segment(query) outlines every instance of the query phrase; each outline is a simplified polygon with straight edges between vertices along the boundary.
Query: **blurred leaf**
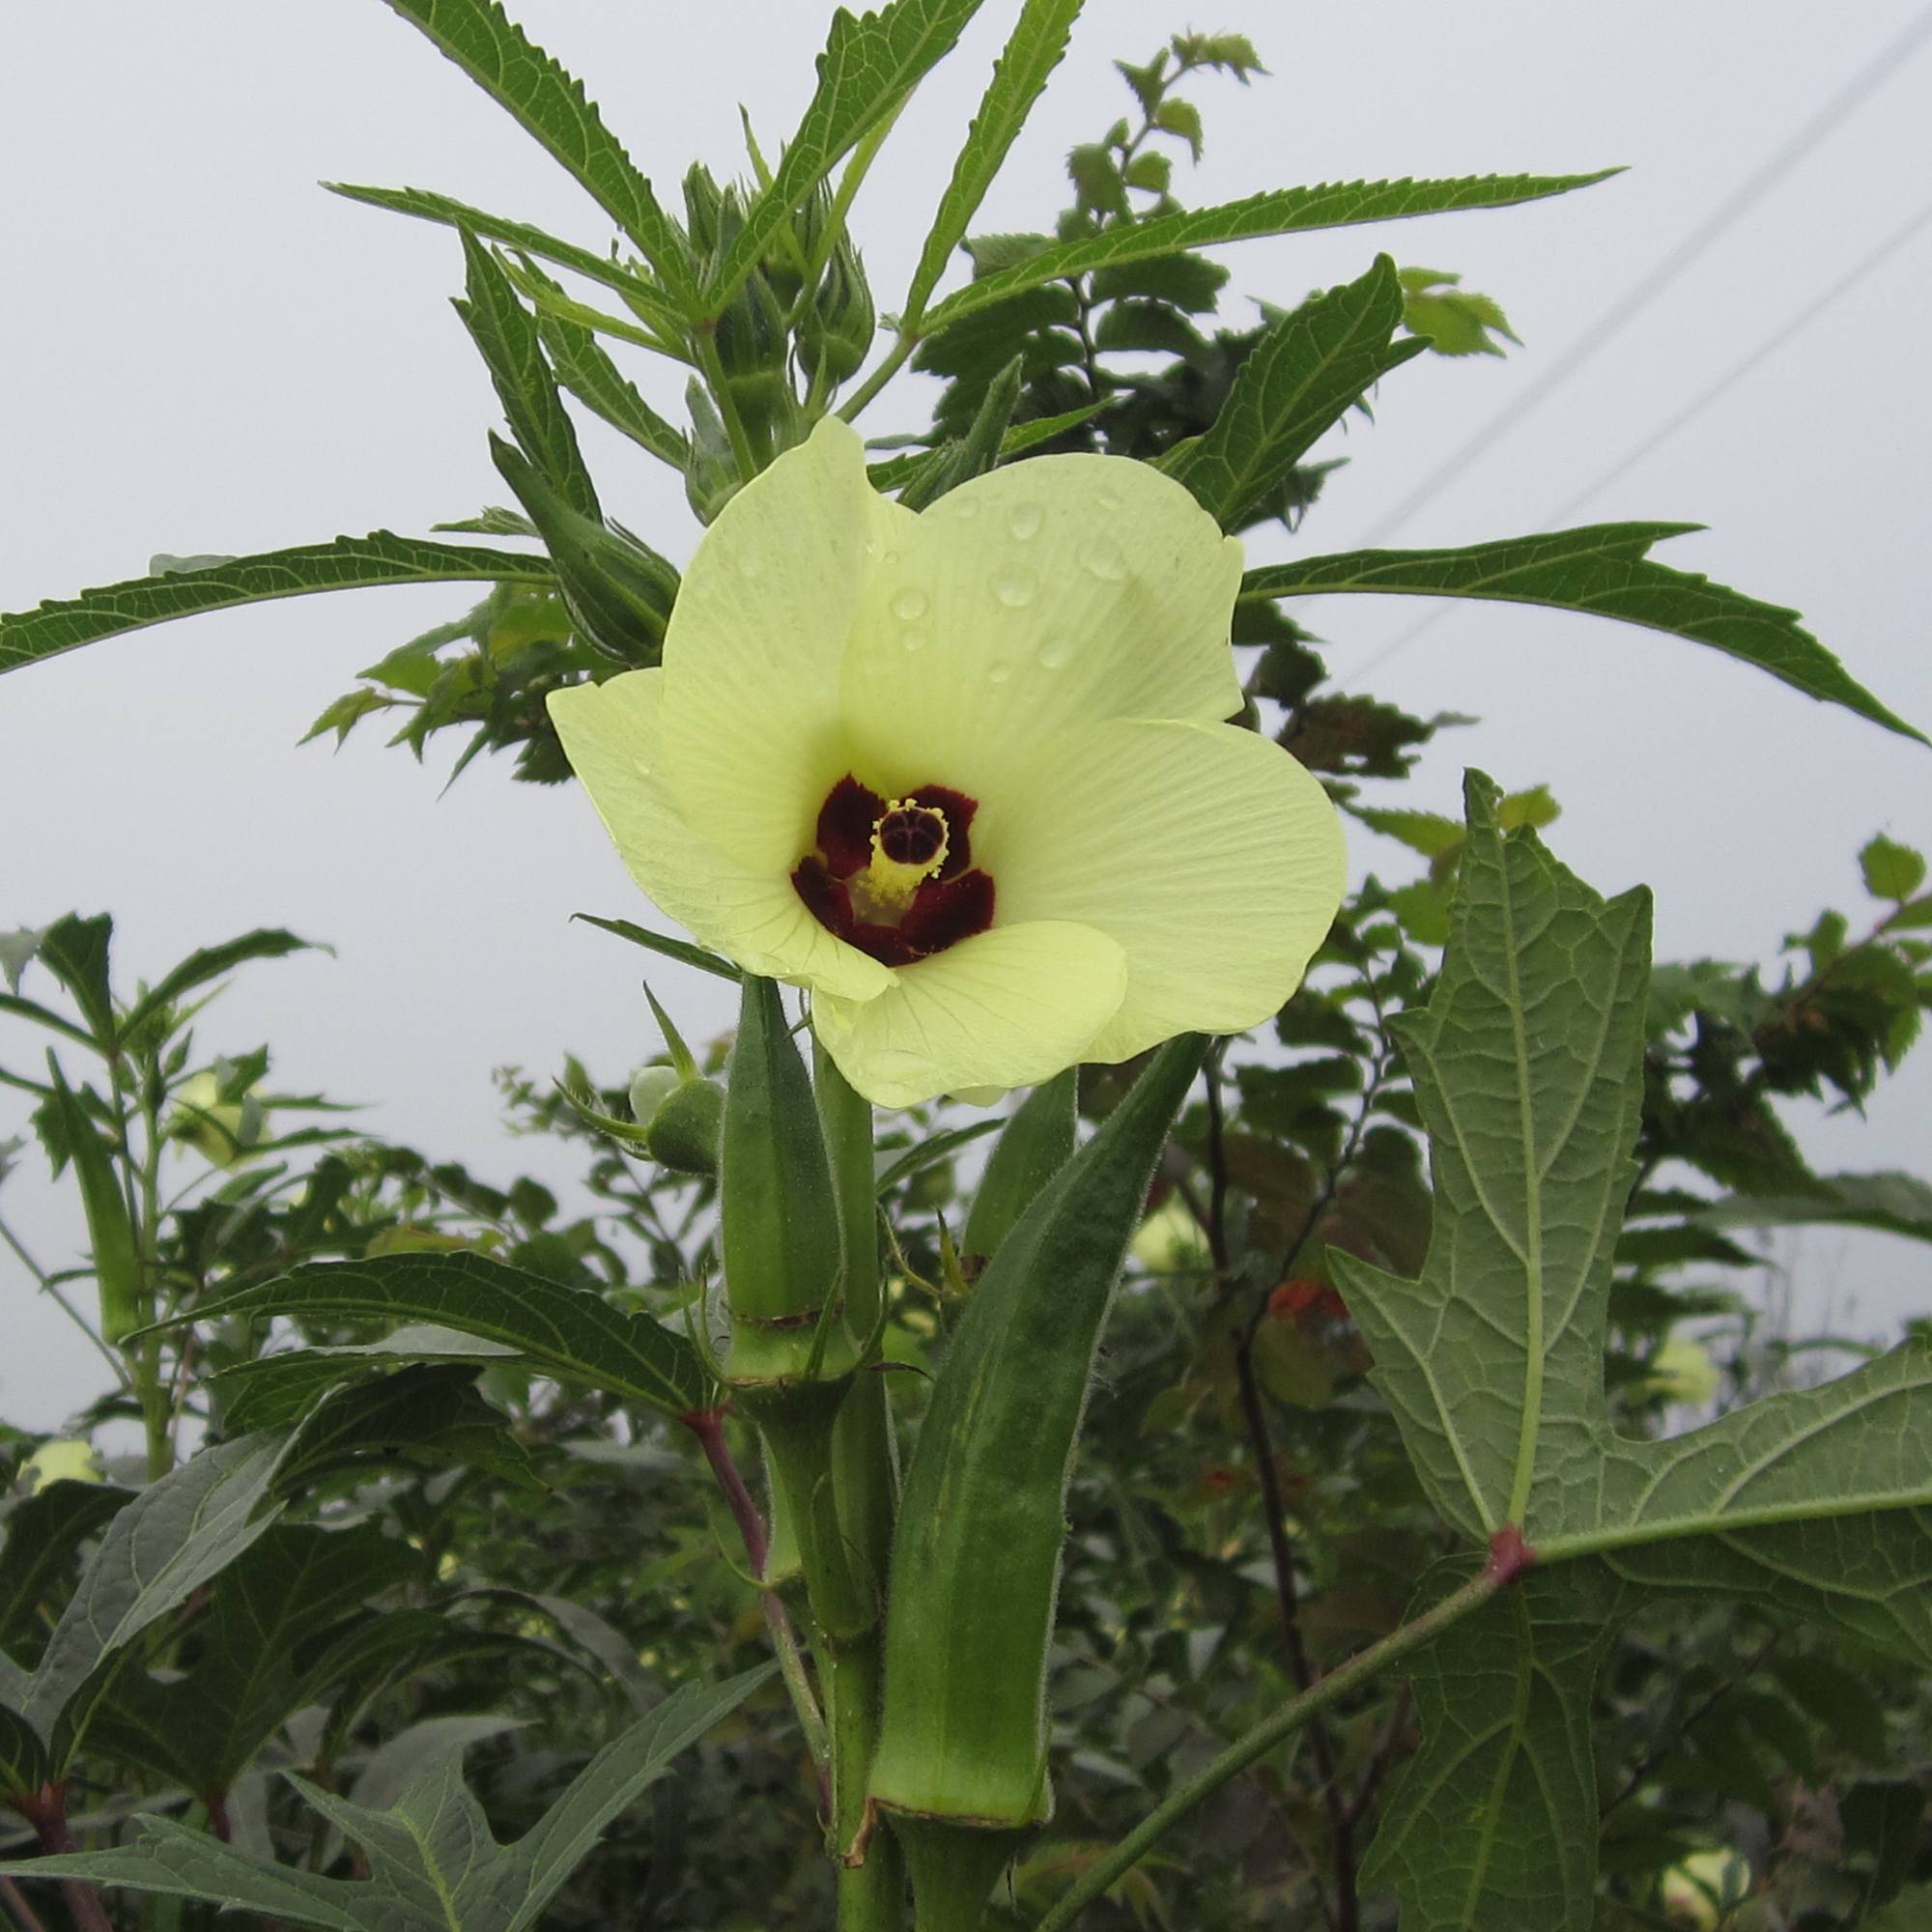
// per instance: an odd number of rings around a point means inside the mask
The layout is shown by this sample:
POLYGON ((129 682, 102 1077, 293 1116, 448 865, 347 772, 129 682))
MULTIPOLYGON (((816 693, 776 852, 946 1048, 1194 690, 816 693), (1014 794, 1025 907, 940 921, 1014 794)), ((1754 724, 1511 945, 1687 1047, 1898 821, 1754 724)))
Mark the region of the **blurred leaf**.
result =
POLYGON ((1615 169, 1576 177, 1493 176, 1443 181, 1359 183, 1273 190, 1219 207, 1165 214, 1043 249, 1027 260, 977 281, 943 300, 926 318, 928 335, 1021 290, 1142 259, 1242 239, 1394 219, 1453 210, 1507 206, 1567 192, 1605 179, 1615 169))
POLYGON ((1594 526, 1448 551, 1371 551, 1264 567, 1247 573, 1243 599, 1354 592, 1450 596, 1529 603, 1605 616, 1691 639, 1752 664, 1812 697, 1839 704, 1889 729, 1925 742, 1922 735, 1848 676, 1836 659, 1796 622, 1797 612, 1758 602, 1698 575, 1675 571, 1647 559, 1653 543, 1701 527, 1668 523, 1594 526))
POLYGON ((204 611, 310 593, 403 582, 491 581, 549 584, 553 576, 545 557, 425 542, 378 531, 361 538, 340 537, 330 543, 240 558, 207 570, 137 580, 86 592, 72 600, 45 602, 30 612, 0 616, 0 672, 48 657, 94 640, 204 611))
POLYGON ((1821 1223, 1867 1227, 1923 1241, 1932 1241, 1932 1185, 1911 1175, 1893 1172, 1865 1175, 1841 1174, 1824 1178, 1820 1196, 1758 1197, 1736 1194, 1699 1208, 1696 1219, 1707 1227, 1770 1227, 1821 1223))
POLYGON ((0 1651, 15 1651, 43 1637, 60 1605, 71 1593, 72 1574, 79 1551, 134 1496, 131 1492, 96 1481, 58 1479, 16 1502, 6 1517, 6 1541, 0 1548, 0 1651))
POLYGON ((544 1486, 532 1470, 527 1452, 509 1431, 509 1417, 491 1406, 473 1386, 480 1370, 473 1362, 413 1363, 373 1381, 335 1390, 305 1417, 296 1432, 278 1481, 291 1489, 354 1466, 374 1453, 483 1469, 518 1489, 540 1491, 544 1486))
POLYGON ((1923 856, 1913 848, 1895 842, 1882 835, 1873 838, 1861 852, 1860 859, 1864 884, 1873 896, 1903 904, 1912 899, 1925 880, 1927 867, 1923 856))
POLYGON ((302 950, 323 950, 284 929, 269 928, 253 930, 215 947, 198 950, 173 968, 138 1001, 122 1024, 123 1036, 132 1037, 143 1024, 181 999, 183 995, 252 959, 280 958, 302 950))
POLYGON ((1520 346, 1499 304, 1488 296, 1459 289, 1460 274, 1426 269, 1405 269, 1400 271, 1404 326, 1439 354, 1452 356, 1478 354, 1500 355, 1506 353, 1491 338, 1491 329, 1520 346))

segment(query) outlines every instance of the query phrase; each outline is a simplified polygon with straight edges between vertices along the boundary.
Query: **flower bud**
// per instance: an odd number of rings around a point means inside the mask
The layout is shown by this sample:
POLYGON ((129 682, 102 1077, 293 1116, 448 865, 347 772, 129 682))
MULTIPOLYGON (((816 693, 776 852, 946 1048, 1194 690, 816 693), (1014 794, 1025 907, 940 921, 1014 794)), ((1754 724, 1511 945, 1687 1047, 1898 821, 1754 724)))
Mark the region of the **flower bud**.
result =
POLYGON ((797 337, 797 358, 810 380, 833 387, 856 374, 868 354, 876 327, 875 309, 859 251, 842 236, 826 265, 810 307, 800 322, 797 337))
POLYGON ((538 529, 555 568, 559 587, 575 627, 586 642, 625 667, 648 667, 658 663, 665 630, 680 581, 674 567, 622 528, 592 519, 574 509, 516 447, 492 435, 491 445, 495 463, 538 529))

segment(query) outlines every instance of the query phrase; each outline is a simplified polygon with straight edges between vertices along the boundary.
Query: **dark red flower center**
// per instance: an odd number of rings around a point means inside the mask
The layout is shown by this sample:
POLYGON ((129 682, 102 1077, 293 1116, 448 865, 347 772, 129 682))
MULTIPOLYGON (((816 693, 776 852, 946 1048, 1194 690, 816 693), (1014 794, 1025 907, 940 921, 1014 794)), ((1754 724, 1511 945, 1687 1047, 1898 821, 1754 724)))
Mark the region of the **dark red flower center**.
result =
POLYGON ((828 930, 888 966, 907 966, 990 927, 995 904, 991 875, 972 867, 970 830, 978 801, 947 786, 924 785, 901 798, 886 799, 848 774, 834 786, 821 808, 814 832, 815 849, 802 858, 791 878, 800 898, 828 930))

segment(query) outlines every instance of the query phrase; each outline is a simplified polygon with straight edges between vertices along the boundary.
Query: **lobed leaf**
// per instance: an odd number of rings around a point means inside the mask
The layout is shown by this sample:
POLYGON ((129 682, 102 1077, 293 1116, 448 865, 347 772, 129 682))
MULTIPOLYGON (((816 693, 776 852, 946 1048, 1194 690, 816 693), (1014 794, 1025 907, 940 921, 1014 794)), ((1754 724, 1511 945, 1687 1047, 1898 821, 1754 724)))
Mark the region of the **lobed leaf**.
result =
POLYGON ((683 300, 693 293, 683 238, 658 203, 652 188, 604 124, 581 84, 521 32, 495 0, 387 0, 393 10, 413 24, 534 136, 581 184, 645 256, 675 299, 683 300))
POLYGON ((547 557, 401 538, 380 529, 368 536, 231 559, 200 569, 145 578, 84 592, 78 599, 45 602, 30 612, 0 615, 0 673, 106 637, 202 612, 310 593, 407 582, 517 582, 548 585, 554 581, 547 557))
POLYGON ((1336 184, 1267 191, 1214 208, 1179 212, 1111 227, 1093 237, 1048 246, 1005 270, 973 282, 944 300, 926 316, 921 333, 928 337, 965 317, 1016 293, 1052 281, 1155 256, 1263 236, 1366 223, 1465 209, 1502 207, 1559 194, 1602 181, 1617 169, 1577 176, 1488 176, 1446 180, 1336 184))
POLYGON ((900 110, 923 76, 951 50, 982 0, 892 0, 878 12, 855 17, 842 7, 835 11, 825 51, 817 58, 818 86, 768 186, 747 212, 743 225, 703 292, 708 310, 717 314, 770 244, 781 225, 801 208, 842 156, 900 110))
POLYGON ((1161 457, 1155 466, 1184 484, 1228 532, 1237 531, 1278 508, 1279 485, 1307 451, 1384 374, 1427 351, 1426 342, 1393 340, 1403 317, 1402 294, 1393 260, 1380 254, 1367 275, 1312 299, 1269 327, 1242 365, 1211 428, 1161 457))
POLYGON ((593 330, 581 323, 553 312, 540 311, 537 328, 560 383, 596 414, 647 451, 682 473, 690 458, 686 437, 651 408, 598 343, 593 330))
POLYGON ((566 1287, 473 1253, 386 1255, 354 1262, 309 1264, 198 1312, 210 1320, 228 1313, 277 1314, 307 1320, 380 1319, 432 1322, 514 1348, 546 1374, 645 1403, 674 1416, 704 1408, 712 1396, 712 1379, 692 1342, 643 1313, 623 1313, 590 1291, 566 1287))
POLYGON ((1241 595, 1245 603, 1284 596, 1356 593, 1450 596, 1534 604, 1605 616, 1691 639, 1756 666, 1814 698, 1839 704, 1898 733, 1928 742, 1848 675, 1836 658, 1798 623, 1798 612, 1757 601, 1697 574, 1676 571, 1647 558, 1653 543, 1700 528, 1695 525, 1636 523, 1588 526, 1451 550, 1366 551, 1269 566, 1248 573, 1241 595))

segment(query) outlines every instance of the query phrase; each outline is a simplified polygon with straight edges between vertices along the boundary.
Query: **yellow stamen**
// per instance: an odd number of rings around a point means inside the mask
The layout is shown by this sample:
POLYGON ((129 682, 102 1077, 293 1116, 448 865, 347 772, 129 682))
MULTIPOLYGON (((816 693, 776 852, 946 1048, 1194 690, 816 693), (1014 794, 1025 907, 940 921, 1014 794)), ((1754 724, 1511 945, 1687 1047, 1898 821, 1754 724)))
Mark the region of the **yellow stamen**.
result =
POLYGON ((895 914, 909 903, 920 885, 941 870, 950 850, 950 830, 943 812, 911 800, 893 799, 872 829, 872 860, 865 871, 850 881, 858 904, 895 914))

